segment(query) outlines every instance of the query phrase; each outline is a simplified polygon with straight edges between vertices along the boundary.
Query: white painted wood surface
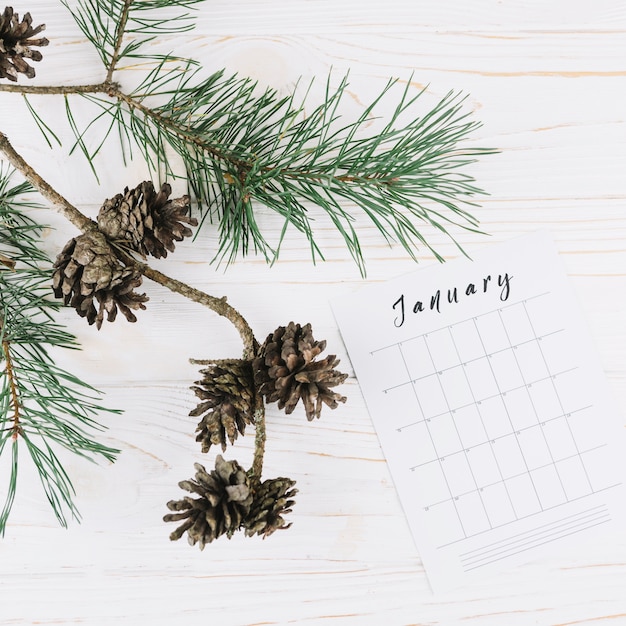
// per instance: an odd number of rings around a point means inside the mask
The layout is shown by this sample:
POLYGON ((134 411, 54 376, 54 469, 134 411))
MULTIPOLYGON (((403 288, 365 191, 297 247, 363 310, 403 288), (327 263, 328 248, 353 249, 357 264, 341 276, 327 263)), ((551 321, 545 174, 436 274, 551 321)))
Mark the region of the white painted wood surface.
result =
MULTIPOLYGON (((193 437, 195 420, 186 416, 195 401, 189 386, 198 374, 187 358, 228 357, 239 355, 239 339, 223 320, 154 284, 144 285, 151 300, 135 326, 121 320, 96 332, 69 311, 62 317, 83 343, 83 353, 61 356, 66 365, 106 392, 107 405, 125 408, 125 414, 109 418, 105 441, 124 450, 117 464, 97 466, 67 457, 83 519, 66 530, 58 528, 36 480, 23 463, 18 497, 7 533, 0 543, 0 623, 117 625, 396 624, 489 626, 599 624, 626 624, 626 534, 557 558, 534 562, 496 578, 440 597, 432 595, 354 376, 343 387, 349 403, 309 424, 300 410, 289 417, 269 407, 265 476, 287 475, 297 480, 299 491, 290 529, 266 539, 222 538, 202 551, 167 539, 171 527, 161 521, 167 499, 181 497, 177 482, 192 475, 195 460, 212 466, 214 454, 203 458, 193 437)), ((500 148, 501 154, 482 159, 472 170, 489 194, 475 211, 489 237, 460 232, 459 239, 468 251, 542 227, 552 230, 593 333, 602 362, 626 422, 626 4, 619 0, 527 0, 371 1, 208 0, 201 8, 197 32, 158 43, 161 48, 200 58, 209 70, 227 67, 288 93, 299 78, 319 77, 320 90, 330 68, 338 76, 351 70, 352 116, 392 76, 427 86, 429 94, 440 95, 452 89, 469 93, 468 105, 483 123, 474 144, 500 148)), ((242 259, 226 271, 207 265, 216 241, 210 235, 179 247, 172 258, 155 266, 212 294, 225 296, 243 312, 260 338, 287 321, 309 322, 351 371, 328 301, 364 284, 336 236, 320 216, 319 237, 328 261, 312 266, 299 236, 289 236, 281 261, 271 269, 258 258, 242 259)), ((113 148, 99 158, 101 184, 98 188, 81 157, 68 155, 69 136, 61 119, 63 102, 44 96, 31 101, 68 141, 63 149, 46 150, 18 95, 0 94, 0 120, 15 147, 63 194, 93 216, 102 200, 143 179, 144 169, 137 163, 124 168, 113 148)), ((14 9, 32 12, 35 23, 46 22, 51 43, 37 68, 39 85, 101 80, 98 60, 58 1, 33 0, 14 9)), ((364 223, 361 232, 368 263, 368 281, 384 280, 415 268, 399 247, 389 249, 375 230, 364 223)), ((39 217, 56 226, 45 241, 52 255, 76 231, 58 218, 45 211, 39 217)), ((253 436, 245 436, 227 454, 245 464, 251 461, 253 436)), ((427 233, 449 259, 458 252, 437 233, 427 233)), ((263 225, 271 230, 277 221, 263 214, 263 225)), ((421 263, 434 262, 422 249, 421 263)))

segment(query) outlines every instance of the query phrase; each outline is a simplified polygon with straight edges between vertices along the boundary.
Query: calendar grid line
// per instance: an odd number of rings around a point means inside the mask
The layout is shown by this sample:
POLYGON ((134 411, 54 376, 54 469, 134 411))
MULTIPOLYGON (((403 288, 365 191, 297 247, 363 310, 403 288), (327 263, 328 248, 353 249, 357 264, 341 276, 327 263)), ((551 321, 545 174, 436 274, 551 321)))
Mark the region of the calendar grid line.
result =
MULTIPOLYGON (((465 459, 475 486, 478 493, 482 508, 489 523, 490 527, 493 527, 483 500, 482 493, 478 488, 478 484, 473 470, 467 455, 467 451, 464 451, 465 459)), ((439 385, 444 397, 456 433, 459 438, 459 441, 462 442, 458 428, 453 414, 450 408, 448 399, 442 384, 440 376, 438 379, 439 385)), ((424 338, 424 342, 432 364, 435 367, 434 359, 426 338, 424 338)))
MULTIPOLYGON (((533 429, 542 427, 542 425, 568 417, 576 413, 593 408, 593 405, 589 405, 575 410, 563 415, 558 415, 552 418, 545 419, 541 423, 519 428, 517 432, 522 432, 533 429)), ((507 433, 507 434, 496 436, 476 444, 468 445, 464 450, 470 450, 481 447, 488 444, 493 445, 494 442, 510 437, 513 433, 507 433)), ((438 461, 434 457, 433 459, 409 467, 410 471, 438 461)), ((565 458, 573 458, 590 451, 590 450, 578 450, 576 453, 565 458)), ((446 458, 460 453, 461 449, 454 452, 446 454, 446 458)), ((556 462, 561 461, 565 459, 558 459, 556 462)), ((592 448, 593 451, 597 448, 592 448)))
MULTIPOLYGON (((485 357, 490 358, 496 355, 507 352, 512 349, 514 350, 522 346, 527 345, 536 341, 535 339, 530 339, 502 349, 493 351, 484 356, 477 357, 472 359, 468 359, 457 364, 436 370, 429 374, 417 377, 411 380, 383 389, 383 393, 399 388, 412 382, 418 382, 426 379, 436 374, 440 374, 445 373, 460 367, 483 360, 485 357)), ((423 338, 427 335, 433 333, 424 333, 426 334, 417 336, 407 341, 407 340, 393 344, 388 347, 395 347, 417 339, 423 338)), ((537 339, 543 339, 563 331, 563 329, 559 329, 545 334, 537 339)))
MULTIPOLYGON (((498 315, 511 350, 524 387, 535 416, 538 427, 542 422, 539 417, 535 402, 530 391, 516 353, 512 346, 509 332, 503 319, 501 311, 498 311, 498 315)), ((540 428, 541 435, 545 444, 560 485, 567 501, 567 493, 559 470, 555 463, 553 453, 544 428, 540 428)), ((562 414, 564 411, 563 405, 555 386, 554 387, 553 378, 547 363, 544 357, 544 362, 559 404, 562 414)), ((539 350, 541 353, 541 347, 529 317, 529 321, 539 350)), ((525 305, 524 309, 527 314, 525 305)))
MULTIPOLYGON (((453 499, 453 505, 455 509, 463 534, 467 537, 463 524, 463 520, 453 499)), ((402 346, 398 344, 399 353, 407 373, 411 376, 402 350, 402 346)), ((441 461, 439 461, 441 471, 442 471, 451 499, 453 496, 452 491, 450 487, 449 482, 444 470, 441 466, 441 461)), ((433 448, 437 455, 437 451, 434 439, 427 424, 426 426, 433 448)), ((413 384, 413 392, 419 409, 422 414, 421 403, 417 393, 413 384)))
MULTIPOLYGON (((525 303, 524 302, 523 307, 534 335, 536 336, 536 334, 534 326, 525 303)), ((539 351, 541 355, 547 370, 550 371, 549 366, 540 342, 538 342, 539 351)), ((553 379, 552 380, 552 386, 560 406, 563 411, 563 404, 553 379)), ((586 467, 581 456, 580 459, 588 484, 592 488, 591 481, 586 467)), ((566 421, 567 426, 570 432, 575 447, 578 452, 578 445, 570 426, 568 422, 566 421)))
MULTIPOLYGON (((491 453, 501 480, 505 490, 511 508, 515 513, 515 510, 509 489, 505 482, 500 463, 493 449, 493 444, 489 438, 480 407, 476 400, 475 395, 469 380, 465 369, 463 368, 463 372, 465 380, 468 385, 473 402, 476 408, 483 431, 487 439, 485 443, 489 444, 491 453)), ((460 362, 461 359, 459 351, 450 328, 448 328, 448 332, 458 358, 460 362)), ((466 458, 467 456, 467 452, 474 447, 463 444, 466 451, 466 458)), ((491 528, 493 525, 491 519, 487 513, 491 528)), ((463 442, 462 437, 460 439, 462 444, 463 442)), ((415 468, 411 468, 413 472, 415 468)))
MULTIPOLYGON (((503 401, 504 410, 513 433, 525 467, 540 507, 543 511, 543 505, 541 501, 537 487, 529 469, 527 460, 519 440, 519 436, 515 430, 514 427, 509 410, 505 403, 503 401)), ((487 362, 497 389, 501 397, 502 396, 502 392, 490 359, 487 357, 487 362)), ((485 355, 487 354, 487 350, 485 349, 484 340, 477 326, 475 318, 473 322, 475 329, 477 333, 485 355)), ((517 512, 514 506, 514 511, 517 517, 517 512)))
POLYGON ((437 546, 437 549, 443 549, 493 531, 531 518, 559 508, 563 506, 567 506, 584 499, 622 486, 622 482, 620 482, 602 488, 597 490, 592 494, 586 494, 576 498, 572 498, 569 502, 561 503, 548 507, 543 510, 534 512, 520 517, 519 519, 503 523, 491 529, 487 529, 477 532, 470 536, 457 539, 437 546))
MULTIPOLYGON (((598 526, 608 523, 612 520, 610 514, 606 514, 606 515, 592 523, 586 524, 581 524, 582 528, 569 529, 570 531, 545 540, 538 543, 534 543, 530 548, 536 548, 569 536, 577 534, 598 526)), ((477 564, 475 564, 471 567, 465 567, 464 569, 466 572, 474 570, 521 553, 527 551, 530 547, 526 547, 515 551, 508 551, 506 554, 500 555, 496 558, 477 564)))
POLYGON ((530 529, 490 543, 483 544, 479 547, 458 554, 461 561, 468 560, 473 555, 490 551, 490 549, 500 547, 516 540, 517 538, 522 539, 529 536, 532 536, 542 529, 547 529, 560 526, 562 523, 577 519, 584 519, 599 512, 607 510, 606 504, 600 504, 589 508, 585 510, 576 512, 556 520, 541 524, 530 529))
MULTIPOLYGON (((461 498, 482 489, 483 490, 497 485, 504 482, 526 475, 527 472, 521 472, 493 482, 485 484, 475 489, 460 493, 459 493, 454 496, 436 501, 428 504, 425 508, 430 508, 450 502, 454 498, 461 498)), ((607 446, 606 444, 602 444, 582 451, 581 454, 586 454, 597 450, 607 446)), ((578 456, 578 453, 569 456, 557 459, 557 463, 569 460, 578 456)), ((552 462, 540 466, 534 467, 531 472, 552 466, 552 462)), ((590 492, 580 497, 585 497, 593 495, 596 493, 590 485, 590 492)), ((571 500, 567 500, 561 504, 566 504, 571 500)))
MULTIPOLYGON (((406 424, 397 428, 398 432, 412 426, 422 423, 427 420, 433 420, 448 414, 473 406, 479 406, 484 402, 500 397, 506 397, 506 395, 511 393, 550 379, 559 376, 572 372, 578 369, 577 367, 572 367, 565 370, 538 379, 531 382, 508 389, 500 393, 490 395, 482 398, 446 411, 429 416, 417 421, 406 424)), ((412 380, 395 387, 396 388, 410 384, 417 382, 412 380)), ((563 417, 578 410, 573 410, 558 417, 563 417)), ((382 391, 386 394, 386 389, 382 391)), ((544 422, 550 420, 543 420, 544 422)))

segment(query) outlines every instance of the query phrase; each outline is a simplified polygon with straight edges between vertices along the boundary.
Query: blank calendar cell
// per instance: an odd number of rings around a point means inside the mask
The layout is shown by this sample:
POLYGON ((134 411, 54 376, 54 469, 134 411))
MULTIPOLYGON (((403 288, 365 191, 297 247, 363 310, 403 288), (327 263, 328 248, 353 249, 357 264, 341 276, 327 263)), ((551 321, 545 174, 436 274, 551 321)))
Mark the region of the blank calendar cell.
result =
POLYGON ((499 394, 498 387, 492 370, 489 363, 485 358, 466 363, 462 367, 472 390, 474 400, 477 401, 483 400, 499 394))
POLYGON ((449 500, 433 506, 427 507, 424 518, 428 526, 429 533, 434 543, 440 546, 448 544, 465 538, 465 533, 460 521, 455 502, 449 500))
POLYGON ((554 465, 549 466, 530 471, 541 504, 543 509, 546 509, 557 506, 566 502, 567 498, 560 480, 560 477, 554 465))
POLYGON ((439 457, 445 457, 450 455, 463 449, 463 447, 457 432, 452 416, 449 414, 444 414, 430 420, 427 424, 429 431, 434 443, 435 448, 439 457))
POLYGON ((538 337, 553 333, 563 328, 563 322, 561 313, 559 303, 554 301, 552 294, 547 294, 543 296, 526 300, 523 304, 536 337, 538 337))
POLYGON ((532 426, 537 425, 537 416, 529 395, 528 391, 525 387, 523 388, 511 391, 502 396, 509 416, 511 421, 513 430, 518 431, 532 426))
POLYGON ((429 354, 429 358, 434 366, 435 370, 440 371, 459 364, 459 360, 456 348, 452 340, 449 330, 447 328, 424 335, 424 340, 427 346, 429 354))
POLYGON ((442 460, 442 468, 446 474, 450 491, 453 497, 459 496, 476 490, 477 487, 464 451, 449 456, 442 460))
POLYGON ((497 353, 489 356, 491 366, 500 392, 504 392, 522 387, 525 383, 512 351, 511 349, 497 353))
POLYGON ((381 389, 386 389, 397 385, 408 380, 406 369, 400 357, 400 351, 397 345, 392 347, 377 351, 371 357, 376 367, 380 380, 381 389))
POLYGON ((554 388, 560 399, 561 405, 565 414, 570 413, 593 404, 593 400, 591 399, 588 387, 577 383, 580 378, 578 371, 574 369, 556 376, 553 381, 554 388))
POLYGON ((504 307, 500 312, 500 317, 503 324, 506 329, 507 335, 511 345, 516 345, 535 340, 535 335, 529 319, 522 303, 518 303, 512 306, 504 307))
POLYGON ((496 311, 478 317, 475 321, 476 327, 479 333, 485 354, 492 354, 509 348, 510 344, 506 333, 498 312, 496 311))
POLYGON ((520 518, 536 513, 542 510, 541 506, 534 484, 529 475, 527 473, 508 479, 505 482, 508 493, 514 510, 517 517, 520 518))
POLYGON ((615 483, 615 479, 613 475, 607 471, 607 445, 603 445, 599 447, 582 451, 580 456, 583 462, 592 487, 594 491, 599 491, 608 488, 615 483))
POLYGON ((540 337, 537 343, 546 362, 549 366, 551 373, 556 373, 570 369, 573 363, 572 352, 571 348, 568 344, 570 340, 565 332, 556 332, 540 337))
POLYGON ((423 337, 418 337, 399 344, 399 351, 395 356, 397 362, 400 363, 403 369, 403 373, 400 380, 407 379, 416 380, 428 376, 434 373, 435 369, 428 351, 423 337))
POLYGON ((459 409, 454 412, 455 421, 462 445, 466 449, 484 443, 488 438, 477 405, 472 405, 459 409))
POLYGON ((539 421, 546 421, 550 419, 562 416, 564 413, 560 398, 551 379, 538 381, 528 386, 528 390, 539 421))
POLYGON ((416 396, 421 408, 421 410, 425 418, 431 418, 442 414, 448 411, 448 405, 441 386, 439 383, 437 374, 432 375, 415 381, 414 385, 416 396))
POLYGON ((457 366, 444 371, 439 377, 440 384, 441 384, 450 409, 456 409, 473 403, 473 396, 465 374, 461 366, 457 366))
POLYGON ((514 355, 523 378, 526 383, 539 379, 547 377, 549 373, 545 360, 537 341, 530 342, 516 345, 514 349, 514 355))
POLYGON ((396 428, 400 427, 423 420, 424 416, 422 412, 419 404, 416 400, 416 395, 412 383, 404 383, 388 389, 384 392, 390 402, 394 402, 401 410, 393 413, 389 417, 389 427, 396 428))
POLYGON ((452 326, 449 330, 459 358, 460 362, 465 363, 483 357, 485 353, 481 339, 473 320, 468 320, 452 326))
POLYGON ((533 469, 552 463, 553 460, 542 430, 541 426, 537 426, 520 432, 518 436, 519 443, 528 468, 533 469))
POLYGON ((479 408, 480 414, 486 430, 489 439, 493 440, 508 434, 512 433, 512 428, 503 399, 499 396, 492 398, 484 401, 480 403, 479 408))
POLYGON ((517 436, 513 434, 496 440, 493 445, 493 450, 501 473, 504 478, 509 478, 528 471, 527 466, 523 457, 517 436))
POLYGON ((484 487, 502 480, 502 476, 492 449, 491 445, 487 443, 476 447, 468 451, 467 456, 471 469, 473 477, 476 483, 477 487, 484 487))
POLYGON ((488 517, 490 522, 493 527, 497 527, 511 522, 516 520, 516 514, 513 508, 506 485, 503 481, 481 489, 480 495, 488 517))
POLYGON ((410 472, 418 489, 424 494, 424 501, 430 503, 435 503, 447 500, 451 497, 444 473, 438 461, 417 467, 410 472))
POLYGON ((420 465, 437 459, 437 455, 430 436, 426 423, 420 422, 411 426, 402 429, 397 439, 397 443, 400 449, 402 449, 407 458, 412 460, 413 466, 420 465))
POLYGON ((480 493, 473 492, 458 498, 455 502, 458 513, 463 525, 463 529, 468 537, 490 529, 491 525, 480 497, 480 493))
POLYGON ((554 459, 563 459, 578 453, 577 446, 565 416, 545 423, 543 427, 543 431, 554 459))
POLYGON ((556 466, 558 471, 568 500, 573 500, 583 497, 592 493, 592 487, 584 465, 579 455, 556 462, 556 466))
POLYGON ((593 406, 573 412, 565 416, 575 440, 579 443, 579 449, 587 449, 594 448, 602 444, 606 441, 606 434, 594 418, 593 406))

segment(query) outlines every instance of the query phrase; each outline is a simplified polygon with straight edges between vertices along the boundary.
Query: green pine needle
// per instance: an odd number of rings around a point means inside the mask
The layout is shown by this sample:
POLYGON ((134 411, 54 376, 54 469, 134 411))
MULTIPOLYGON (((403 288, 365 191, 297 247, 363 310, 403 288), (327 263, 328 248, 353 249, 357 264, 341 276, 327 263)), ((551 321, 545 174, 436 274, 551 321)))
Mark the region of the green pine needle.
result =
POLYGON ((24 213, 24 209, 35 206, 23 197, 33 190, 27 183, 10 186, 11 173, 3 169, 0 173, 0 259, 12 260, 0 265, 0 454, 11 440, 11 466, 4 505, 0 514, 0 534, 4 533, 16 493, 19 447, 24 445, 38 473, 45 493, 59 522, 66 526, 68 513, 77 519, 78 512, 73 502, 74 488, 55 452, 55 447, 61 447, 90 460, 100 457, 112 462, 119 451, 92 440, 92 433, 105 430, 95 419, 98 414, 107 410, 98 403, 98 392, 79 378, 57 366, 48 352, 50 348, 78 349, 75 338, 53 320, 60 303, 50 298, 51 263, 41 249, 41 226, 24 213))
POLYGON ((75 147, 84 153, 95 174, 94 158, 109 138, 118 138, 129 160, 135 149, 159 179, 181 177, 177 162, 182 161, 190 191, 201 213, 200 227, 215 224, 220 238, 214 260, 232 262, 239 254, 260 253, 270 264, 277 260, 284 237, 294 229, 306 238, 314 261, 324 256, 316 241, 315 214, 324 213, 340 235, 363 275, 365 264, 356 223, 356 211, 369 219, 389 243, 398 242, 414 259, 423 245, 439 260, 443 259, 428 241, 429 233, 444 233, 456 243, 455 233, 460 229, 478 232, 478 220, 472 215, 476 198, 483 193, 466 169, 479 157, 496 151, 468 146, 467 141, 481 124, 471 118, 462 95, 451 92, 430 108, 423 106, 423 91, 413 94, 410 80, 404 85, 392 79, 354 121, 342 117, 348 84, 347 76, 333 89, 329 78, 322 102, 312 106, 309 92, 298 102, 295 95, 281 97, 274 89, 261 90, 255 81, 218 71, 207 78, 197 62, 170 55, 154 56, 145 52, 144 43, 165 32, 182 32, 192 27, 190 10, 201 0, 79 0, 71 13, 99 53, 107 72, 105 83, 108 93, 80 94, 100 110, 86 128, 78 129, 67 98, 67 117, 76 139, 75 147), (151 65, 141 83, 126 94, 112 79, 125 57, 151 65), (284 222, 277 233, 264 233, 255 217, 262 206, 276 212, 284 222), (381 110, 388 110, 391 101, 393 112, 374 133, 369 129, 381 110), (110 123, 100 123, 104 116, 110 116, 110 123), (86 145, 98 146, 91 153, 86 145))

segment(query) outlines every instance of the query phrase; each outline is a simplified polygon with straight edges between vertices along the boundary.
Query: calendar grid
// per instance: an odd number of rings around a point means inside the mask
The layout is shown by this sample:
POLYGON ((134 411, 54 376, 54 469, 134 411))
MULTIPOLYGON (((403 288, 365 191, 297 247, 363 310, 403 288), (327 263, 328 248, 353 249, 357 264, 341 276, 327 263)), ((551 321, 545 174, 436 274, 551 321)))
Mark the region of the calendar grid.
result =
MULTIPOLYGON (((508 407, 507 407, 506 403, 503 403, 505 413, 515 438, 517 445, 522 457, 526 472, 530 478, 531 484, 540 506, 541 510, 543 510, 543 506, 538 492, 536 483, 530 471, 527 460, 519 441, 519 431, 515 430, 508 407)), ((483 338, 477 326, 477 320, 473 318, 473 324, 476 330, 488 364, 492 375, 493 375, 498 392, 501 397, 503 392, 498 381, 488 352, 485 347, 483 338)), ((514 505, 513 509, 516 518, 520 519, 514 505)))
POLYGON ((570 420, 584 420, 593 409, 592 402, 570 407, 561 399, 558 382, 577 375, 579 368, 569 363, 553 364, 544 347, 550 342, 566 342, 564 329, 559 327, 537 327, 533 320, 530 303, 551 293, 545 292, 373 350, 368 354, 375 359, 393 349, 400 355, 402 371, 381 390, 383 394, 406 394, 409 387, 411 400, 405 395, 405 420, 393 428, 398 436, 422 437, 417 444, 425 450, 408 468, 432 496, 425 498, 424 512, 430 514, 440 507, 448 525, 458 529, 441 546, 450 545, 599 493, 605 486, 595 489, 586 461, 603 446, 580 446, 570 420), (470 420, 473 430, 469 435, 463 420, 470 420))
MULTIPOLYGON (((501 482, 506 482, 504 478, 502 481, 495 481, 476 488, 476 489, 457 494, 457 496, 461 497, 469 494, 498 484, 501 482)), ((584 450, 583 453, 588 453, 596 451, 606 447, 606 443, 598 446, 584 450)), ((449 502, 450 498, 439 500, 428 505, 431 507, 449 502)), ((578 457, 578 454, 567 457, 559 458, 558 461, 566 461, 578 457)), ((551 466, 553 463, 549 463, 538 467, 534 469, 544 469, 551 466)), ((511 476, 508 478, 517 478, 524 475, 526 473, 524 472, 511 476)), ((599 492, 593 491, 585 495, 592 495, 599 492)))
MULTIPOLYGON (((569 429, 574 444, 581 460, 582 465, 589 487, 593 490, 587 470, 578 449, 578 444, 571 430, 571 426, 566 419, 567 428, 569 429)), ((523 302, 523 307, 530 326, 532 328, 533 334, 537 337, 534 326, 525 302, 523 302)), ((537 338, 539 351, 546 366, 549 372, 549 366, 541 346, 541 342, 537 338)), ((563 409, 563 403, 555 387, 555 392, 561 409, 563 409)), ((554 388, 554 382, 553 383, 552 382, 554 388)), ((554 381, 554 378, 551 380, 554 381)))
MULTIPOLYGON (((445 473, 443 470, 441 458, 437 455, 437 459, 442 470, 447 487, 458 517, 461 528, 466 539, 467 535, 464 528, 462 519, 457 509, 452 491, 445 473)), ((401 345, 398 345, 399 351, 406 370, 410 374, 406 361, 403 354, 401 345)), ((420 399, 413 385, 413 390, 416 402, 421 412, 421 406, 420 399)), ((433 438, 427 426, 427 430, 429 434, 433 448, 437 454, 437 449, 433 438)))

